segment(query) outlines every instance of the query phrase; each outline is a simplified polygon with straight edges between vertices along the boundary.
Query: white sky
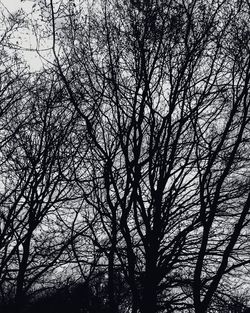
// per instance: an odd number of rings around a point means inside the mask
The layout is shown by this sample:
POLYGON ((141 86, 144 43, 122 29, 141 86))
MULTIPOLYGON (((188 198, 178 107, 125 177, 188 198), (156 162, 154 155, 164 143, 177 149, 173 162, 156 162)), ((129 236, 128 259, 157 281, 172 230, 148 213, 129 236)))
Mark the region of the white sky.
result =
MULTIPOLYGON (((37 70, 41 69, 43 65, 49 62, 53 59, 50 48, 52 47, 52 40, 47 38, 43 39, 38 33, 39 41, 39 47, 37 44, 37 39, 30 25, 29 29, 21 29, 12 35, 12 41, 19 50, 23 57, 29 65, 32 70, 37 70), (43 55, 43 60, 36 51, 38 48, 40 55, 43 55)), ((40 0, 0 0, 0 14, 4 11, 4 15, 14 14, 18 11, 23 10, 33 23, 39 25, 42 30, 44 21, 41 20, 41 13, 39 3, 40 0)), ((84 6, 83 5, 84 1, 79 0, 74 2, 80 7, 84 6)), ((56 26, 59 27, 61 22, 61 17, 57 17, 56 22, 56 26)), ((35 26, 36 30, 39 29, 35 26)), ((55 0, 55 5, 57 2, 55 0)), ((85 4, 87 4, 87 0, 85 4)))
MULTIPOLYGON (((23 56, 26 61, 29 65, 32 71, 33 70, 37 70, 41 68, 42 66, 42 62, 36 51, 27 51, 30 49, 35 49, 37 48, 35 35, 33 34, 31 29, 29 30, 25 29, 25 33, 17 32, 14 37, 17 38, 14 40, 17 40, 20 47, 24 49, 23 52, 23 56), (21 37, 21 41, 20 43, 20 39, 21 37)), ((4 10, 6 15, 13 14, 22 9, 27 15, 31 14, 34 5, 37 0, 0 0, 0 7, 4 10)))
POLYGON ((30 13, 33 5, 35 1, 36 0, 22 0, 24 1, 18 0, 1 0, 0 3, 2 3, 10 13, 13 13, 22 8, 25 12, 30 13))

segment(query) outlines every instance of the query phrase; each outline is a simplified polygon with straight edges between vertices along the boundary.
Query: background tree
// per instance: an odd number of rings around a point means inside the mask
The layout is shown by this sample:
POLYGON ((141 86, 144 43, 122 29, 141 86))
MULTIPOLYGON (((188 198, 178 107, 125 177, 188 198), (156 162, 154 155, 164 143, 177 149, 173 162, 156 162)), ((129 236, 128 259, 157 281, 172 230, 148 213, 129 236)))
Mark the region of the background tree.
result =
POLYGON ((2 279, 6 286, 3 292, 10 291, 15 294, 15 301, 19 310, 25 302, 25 297, 34 286, 45 287, 52 283, 48 275, 54 275, 55 270, 64 266, 70 267, 70 257, 64 252, 67 247, 73 244, 74 238, 71 234, 71 230, 64 226, 73 222, 77 214, 74 208, 74 203, 77 199, 77 195, 72 190, 73 185, 70 179, 70 169, 75 163, 75 152, 78 148, 77 142, 81 137, 76 138, 75 129, 77 122, 75 111, 67 108, 62 98, 63 90, 54 80, 52 74, 39 73, 32 81, 24 83, 28 93, 17 102, 17 110, 9 112, 16 115, 9 125, 9 129, 5 126, 5 132, 17 130, 5 144, 2 148, 2 156, 5 161, 2 165, 2 220, 3 254, 1 259, 2 271, 2 279))

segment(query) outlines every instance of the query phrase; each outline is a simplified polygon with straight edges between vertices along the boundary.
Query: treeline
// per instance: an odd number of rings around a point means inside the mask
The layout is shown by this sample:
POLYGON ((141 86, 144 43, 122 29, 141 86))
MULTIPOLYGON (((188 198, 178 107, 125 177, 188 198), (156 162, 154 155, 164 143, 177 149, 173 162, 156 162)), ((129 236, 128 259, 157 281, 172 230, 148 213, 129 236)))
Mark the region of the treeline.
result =
POLYGON ((34 8, 34 14, 40 14, 36 21, 22 11, 7 15, 1 10, 2 28, 0 44, 0 299, 3 310, 17 313, 46 312, 126 312, 139 313, 174 312, 242 312, 247 305, 249 283, 250 227, 249 156, 250 114, 250 24, 248 0, 191 0, 158 0, 52 1, 41 1, 34 8), (32 26, 38 42, 46 38, 48 52, 43 57, 44 67, 32 73, 13 41, 15 30, 21 30, 32 26))

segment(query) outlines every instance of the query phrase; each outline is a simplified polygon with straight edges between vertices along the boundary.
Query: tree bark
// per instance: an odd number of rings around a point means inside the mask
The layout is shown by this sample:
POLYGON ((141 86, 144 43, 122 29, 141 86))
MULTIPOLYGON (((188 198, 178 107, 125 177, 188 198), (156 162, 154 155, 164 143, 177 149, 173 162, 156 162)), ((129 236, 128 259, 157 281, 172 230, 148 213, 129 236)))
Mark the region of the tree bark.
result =
POLYGON ((31 234, 29 234, 23 245, 23 256, 20 265, 19 273, 18 273, 16 289, 15 300, 15 310, 17 313, 21 311, 22 310, 25 303, 25 297, 24 286, 25 274, 27 266, 29 255, 30 250, 31 234))
POLYGON ((153 281, 153 277, 148 276, 145 280, 143 293, 142 298, 141 309, 141 313, 156 313, 157 311, 157 299, 156 286, 154 282, 153 281))

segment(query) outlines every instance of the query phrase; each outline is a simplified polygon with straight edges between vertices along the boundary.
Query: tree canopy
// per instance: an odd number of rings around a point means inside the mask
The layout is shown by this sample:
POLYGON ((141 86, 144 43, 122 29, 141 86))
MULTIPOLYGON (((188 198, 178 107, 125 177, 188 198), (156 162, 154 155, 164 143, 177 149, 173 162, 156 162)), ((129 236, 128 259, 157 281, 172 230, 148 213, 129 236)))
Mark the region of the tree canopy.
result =
POLYGON ((250 110, 249 92, 250 76, 250 4, 248 0, 237 1, 227 0, 174 0, 162 1, 158 0, 50 1, 41 0, 34 8, 30 16, 21 11, 3 20, 4 30, 1 41, 0 88, 1 101, 0 120, 0 219, 0 297, 3 304, 13 303, 15 312, 21 312, 50 290, 65 290, 62 294, 77 303, 76 312, 144 313, 171 312, 242 312, 247 306, 249 282, 250 229, 249 152, 250 110), (8 33, 32 27, 38 43, 47 42, 44 52, 37 51, 43 61, 43 67, 33 71, 13 44, 8 33))

